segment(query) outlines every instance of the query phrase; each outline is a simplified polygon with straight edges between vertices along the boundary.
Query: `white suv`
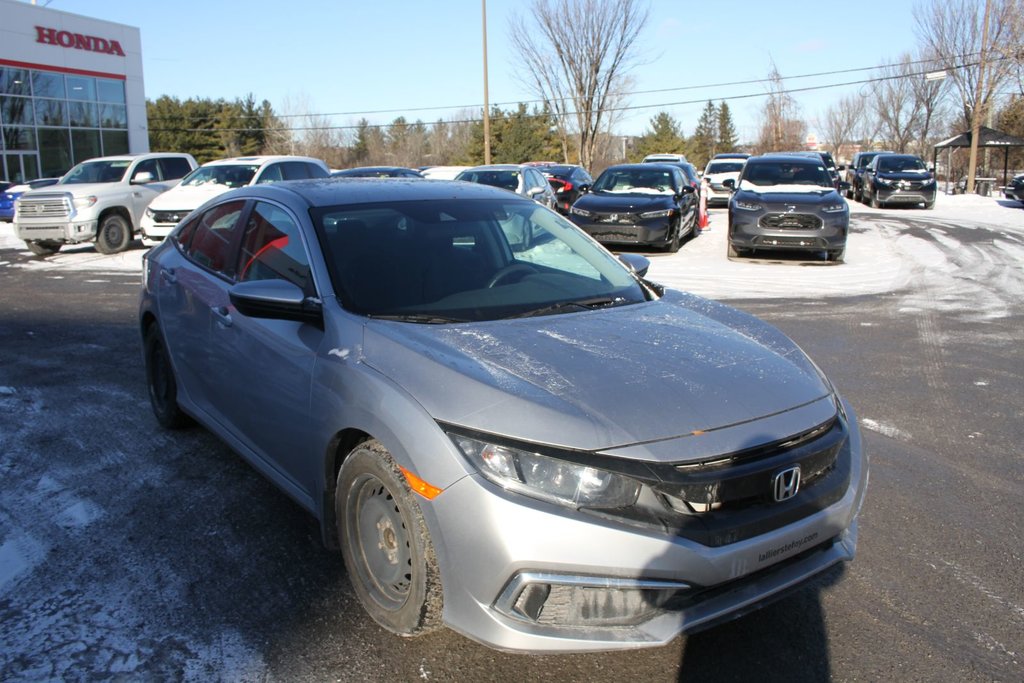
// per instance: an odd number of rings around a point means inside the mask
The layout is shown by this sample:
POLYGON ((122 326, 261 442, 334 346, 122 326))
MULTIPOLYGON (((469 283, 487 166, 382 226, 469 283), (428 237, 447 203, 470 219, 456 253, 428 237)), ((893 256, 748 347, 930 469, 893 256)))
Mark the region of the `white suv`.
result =
POLYGON ((745 159, 739 158, 715 158, 710 161, 705 168, 702 178, 707 181, 706 190, 707 207, 716 204, 728 205, 731 194, 731 190, 723 184, 726 180, 731 179, 735 184, 745 165, 745 159))
POLYGON ((282 181, 329 177, 330 171, 324 162, 315 158, 295 156, 252 156, 225 159, 208 162, 185 177, 178 186, 158 197, 150 204, 142 218, 141 225, 143 239, 148 242, 159 241, 168 235, 177 223, 208 200, 227 191, 238 187, 282 181))

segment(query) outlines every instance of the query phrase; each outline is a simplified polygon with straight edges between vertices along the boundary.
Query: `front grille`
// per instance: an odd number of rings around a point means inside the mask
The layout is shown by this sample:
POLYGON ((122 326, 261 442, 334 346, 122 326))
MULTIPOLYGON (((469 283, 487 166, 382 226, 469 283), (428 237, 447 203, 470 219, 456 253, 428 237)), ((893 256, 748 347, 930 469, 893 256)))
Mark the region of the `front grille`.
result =
POLYGON ((796 213, 771 213, 763 215, 759 220, 759 227, 770 229, 788 229, 811 230, 820 229, 823 224, 821 219, 817 216, 812 214, 796 213))
POLYGON ((718 547, 755 537, 804 518, 833 504, 841 498, 849 486, 852 468, 848 434, 845 423, 837 417, 813 429, 773 443, 704 462, 648 466, 656 481, 647 482, 654 494, 651 499, 639 501, 632 509, 616 511, 615 516, 640 524, 651 525, 710 547, 718 547), (774 479, 781 471, 800 466, 802 482, 796 495, 780 502, 774 500, 774 479))
POLYGON ((173 211, 166 210, 164 211, 152 211, 153 219, 155 223, 164 224, 176 224, 186 216, 188 215, 189 211, 185 210, 173 211))
POLYGON ((66 197, 59 195, 44 196, 28 198, 22 197, 18 204, 19 216, 23 218, 45 218, 49 219, 58 218, 67 219, 70 214, 70 207, 66 197))
POLYGON ((629 225, 636 224, 639 220, 639 216, 632 213, 613 213, 609 214, 594 214, 593 219, 595 223, 603 223, 629 225))

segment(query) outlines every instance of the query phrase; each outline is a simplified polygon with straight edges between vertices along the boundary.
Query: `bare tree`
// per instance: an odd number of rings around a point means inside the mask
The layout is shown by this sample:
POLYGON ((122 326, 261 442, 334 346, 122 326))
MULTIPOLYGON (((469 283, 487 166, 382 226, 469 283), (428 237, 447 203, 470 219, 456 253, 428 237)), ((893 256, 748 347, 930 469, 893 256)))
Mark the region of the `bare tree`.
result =
POLYGON ((593 162, 601 132, 609 130, 608 107, 624 91, 622 80, 637 60, 636 42, 648 19, 648 11, 640 7, 637 0, 534 0, 525 14, 511 19, 510 36, 519 56, 527 56, 527 69, 522 75, 528 87, 542 99, 554 114, 559 129, 565 160, 569 160, 572 148, 578 148, 580 163, 589 168, 593 162))
MULTIPOLYGON (((927 156, 933 137, 933 131, 937 129, 947 110, 945 103, 948 92, 947 82, 943 79, 931 80, 919 76, 911 79, 911 85, 913 92, 914 106, 918 113, 918 122, 916 134, 916 152, 922 156, 927 156)), ((918 56, 918 61, 933 60, 936 56, 927 53, 918 56)))
POLYGON ((978 134, 1001 87, 1011 78, 1019 67, 1021 45, 1024 41, 1024 4, 1019 0, 985 0, 983 5, 976 0, 932 0, 915 8, 914 12, 919 40, 925 49, 937 55, 960 96, 964 124, 970 126, 973 136, 966 190, 973 193, 978 134))
POLYGON ((796 150, 802 148, 806 140, 807 128, 806 122, 800 118, 799 106, 791 95, 786 92, 783 80, 775 64, 772 60, 769 75, 769 92, 762 111, 762 120, 757 147, 760 153, 779 151, 796 150))
POLYGON ((880 79, 872 84, 872 106, 879 125, 879 134, 887 148, 900 153, 906 153, 910 144, 915 138, 919 125, 919 112, 916 106, 912 82, 917 76, 909 54, 904 53, 896 64, 881 66, 880 71, 880 79))
POLYGON ((842 146, 854 138, 859 122, 862 117, 861 100, 857 95, 850 95, 829 106, 819 121, 819 126, 827 139, 829 150, 835 159, 839 159, 842 146))

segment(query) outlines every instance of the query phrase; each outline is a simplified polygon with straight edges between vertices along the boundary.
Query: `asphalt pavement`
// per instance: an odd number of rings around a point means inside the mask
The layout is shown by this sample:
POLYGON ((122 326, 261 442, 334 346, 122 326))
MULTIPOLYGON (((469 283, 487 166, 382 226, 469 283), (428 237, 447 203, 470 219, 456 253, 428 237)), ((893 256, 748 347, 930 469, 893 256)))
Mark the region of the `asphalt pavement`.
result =
MULTIPOLYGON (((895 680, 1024 681, 1024 391, 1024 303, 1018 295, 1021 239, 984 225, 945 225, 939 237, 918 220, 892 212, 881 229, 862 218, 857 231, 900 230, 950 256, 941 278, 925 268, 893 290, 822 298, 807 290, 770 298, 729 298, 736 305, 782 328, 821 366, 859 413, 872 469, 856 561, 804 590, 743 618, 656 649, 597 654, 532 656, 495 652, 447 630, 417 639, 400 639, 381 630, 359 607, 339 557, 321 547, 316 522, 206 431, 165 432, 153 420, 146 397, 136 316, 140 273, 124 268, 44 268, 27 250, 0 246, 0 657, 0 680, 454 681, 895 680), (970 293, 987 298, 972 309, 970 293)), ((776 286, 772 263, 751 263, 757 278, 776 286)), ((73 252, 70 263, 95 256, 86 248, 73 252)), ((820 269, 841 276, 843 266, 820 269)))

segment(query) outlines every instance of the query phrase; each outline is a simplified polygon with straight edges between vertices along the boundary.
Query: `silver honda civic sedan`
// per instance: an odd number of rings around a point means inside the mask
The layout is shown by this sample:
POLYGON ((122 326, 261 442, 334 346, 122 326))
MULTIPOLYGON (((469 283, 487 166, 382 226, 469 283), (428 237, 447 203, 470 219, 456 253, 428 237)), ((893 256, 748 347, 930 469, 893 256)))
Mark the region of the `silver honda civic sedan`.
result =
POLYGON ((445 626, 497 649, 538 652, 598 650, 655 646, 737 616, 786 593, 856 553, 856 521, 869 476, 855 415, 818 368, 781 332, 738 310, 646 281, 643 257, 617 259, 573 224, 537 203, 491 187, 450 181, 333 179, 258 186, 227 192, 196 210, 146 256, 139 318, 149 395, 158 422, 170 429, 197 422, 217 435, 319 520, 325 544, 340 550, 350 582, 370 617, 395 634, 411 636, 445 626))

